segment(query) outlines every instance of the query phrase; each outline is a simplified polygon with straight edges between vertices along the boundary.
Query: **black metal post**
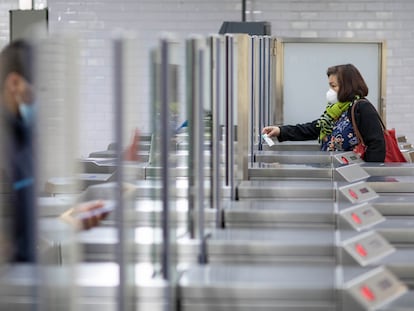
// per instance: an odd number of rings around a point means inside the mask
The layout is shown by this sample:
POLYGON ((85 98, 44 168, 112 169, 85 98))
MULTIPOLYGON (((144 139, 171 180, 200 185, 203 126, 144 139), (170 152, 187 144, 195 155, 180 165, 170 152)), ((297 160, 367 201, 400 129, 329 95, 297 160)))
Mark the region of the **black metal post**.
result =
POLYGON ((242 21, 245 22, 246 20, 246 0, 242 0, 242 21))

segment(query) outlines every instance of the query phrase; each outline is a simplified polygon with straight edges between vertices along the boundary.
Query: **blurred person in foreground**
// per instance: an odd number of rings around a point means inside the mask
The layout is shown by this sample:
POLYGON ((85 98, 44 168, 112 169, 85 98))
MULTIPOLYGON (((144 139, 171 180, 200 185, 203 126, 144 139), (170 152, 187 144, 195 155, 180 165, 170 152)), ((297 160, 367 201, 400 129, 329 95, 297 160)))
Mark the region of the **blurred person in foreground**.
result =
MULTIPOLYGON (((4 247, 10 255, 12 262, 35 262, 36 256, 36 225, 35 202, 36 198, 34 185, 35 173, 33 143, 33 111, 34 107, 33 76, 31 61, 33 57, 32 47, 27 41, 17 40, 6 46, 0 53, 0 137, 1 149, 0 154, 1 202, 1 212, 4 218, 9 218, 6 233, 10 238, 9 247, 4 247)), ((89 217, 78 218, 76 214, 88 212, 104 207, 104 201, 91 201, 77 205, 65 213, 63 219, 78 229, 88 229, 99 224, 102 219, 106 217, 107 213, 90 213, 89 217)))

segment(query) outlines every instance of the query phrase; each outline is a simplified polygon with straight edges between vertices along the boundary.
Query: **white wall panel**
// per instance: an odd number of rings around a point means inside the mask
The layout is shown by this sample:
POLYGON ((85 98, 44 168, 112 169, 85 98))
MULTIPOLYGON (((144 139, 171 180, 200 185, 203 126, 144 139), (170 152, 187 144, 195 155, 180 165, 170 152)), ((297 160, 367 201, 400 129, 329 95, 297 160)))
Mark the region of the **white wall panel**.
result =
MULTIPOLYGON (((110 49, 105 40, 110 37, 112 29, 121 27, 137 32, 142 44, 136 54, 137 80, 140 85, 136 98, 141 120, 138 125, 142 130, 149 130, 148 85, 148 51, 156 42, 158 34, 165 30, 175 32, 182 38, 191 33, 207 34, 217 32, 223 20, 240 20, 241 0, 138 0, 105 0, 83 1, 48 0, 51 33, 64 30, 79 31, 85 39, 82 51, 83 59, 81 99, 81 120, 83 135, 81 150, 82 156, 105 148, 112 139, 111 108, 112 85, 110 61, 111 57, 110 49)), ((265 20, 271 22, 273 35, 287 37, 318 37, 387 40, 387 118, 388 126, 397 128, 399 133, 405 133, 413 142, 414 138, 414 93, 412 89, 414 82, 414 2, 410 0, 338 0, 334 1, 316 0, 250 0, 247 6, 249 20, 265 20)), ((17 8, 18 0, 0 0, 0 46, 4 46, 8 39, 8 10, 17 8)))

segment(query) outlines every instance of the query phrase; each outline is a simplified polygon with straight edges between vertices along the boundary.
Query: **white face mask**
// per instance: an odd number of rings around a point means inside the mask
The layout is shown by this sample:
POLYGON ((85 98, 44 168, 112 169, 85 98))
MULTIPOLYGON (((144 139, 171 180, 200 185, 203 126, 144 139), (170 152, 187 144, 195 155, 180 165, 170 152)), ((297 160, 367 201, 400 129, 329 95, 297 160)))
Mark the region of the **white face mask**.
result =
POLYGON ((33 120, 34 116, 34 105, 33 103, 27 104, 29 103, 21 103, 18 105, 19 111, 19 112, 25 125, 28 126, 32 125, 33 120))
POLYGON ((336 91, 331 88, 327 91, 326 96, 327 102, 331 104, 334 104, 338 102, 337 93, 336 91))

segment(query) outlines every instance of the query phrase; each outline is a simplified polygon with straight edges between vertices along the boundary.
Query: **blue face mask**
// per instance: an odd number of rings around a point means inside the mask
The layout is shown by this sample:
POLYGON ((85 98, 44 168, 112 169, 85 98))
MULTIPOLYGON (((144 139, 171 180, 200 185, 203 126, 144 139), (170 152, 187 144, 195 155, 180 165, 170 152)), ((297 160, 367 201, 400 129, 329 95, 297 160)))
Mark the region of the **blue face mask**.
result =
POLYGON ((33 124, 34 114, 34 103, 30 103, 30 104, 22 102, 22 103, 19 104, 19 111, 20 115, 22 118, 23 122, 26 126, 30 126, 33 124))

